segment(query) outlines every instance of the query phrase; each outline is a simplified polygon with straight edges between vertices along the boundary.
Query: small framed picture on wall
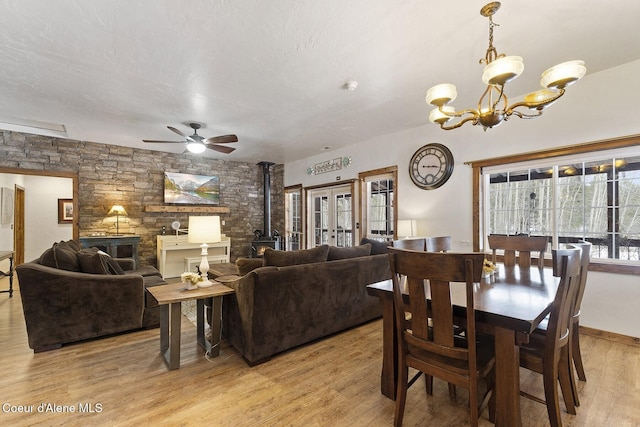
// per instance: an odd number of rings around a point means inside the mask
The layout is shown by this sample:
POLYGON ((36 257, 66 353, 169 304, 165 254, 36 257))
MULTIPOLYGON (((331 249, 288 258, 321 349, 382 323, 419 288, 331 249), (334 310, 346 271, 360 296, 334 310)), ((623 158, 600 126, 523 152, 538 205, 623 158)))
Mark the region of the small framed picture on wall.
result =
POLYGON ((58 199, 58 224, 72 223, 74 218, 73 199, 58 199))

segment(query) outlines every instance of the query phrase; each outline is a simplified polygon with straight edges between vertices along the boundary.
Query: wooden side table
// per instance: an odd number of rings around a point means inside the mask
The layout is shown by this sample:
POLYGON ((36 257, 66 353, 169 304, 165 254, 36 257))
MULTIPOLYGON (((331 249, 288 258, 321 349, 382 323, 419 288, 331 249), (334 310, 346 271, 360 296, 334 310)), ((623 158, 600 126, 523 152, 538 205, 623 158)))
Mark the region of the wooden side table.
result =
POLYGON ((186 291, 184 283, 177 283, 146 288, 152 297, 161 307, 160 330, 160 350, 165 362, 170 370, 180 368, 181 309, 181 302, 195 299, 197 312, 196 322, 197 326, 197 343, 212 357, 219 356, 221 336, 222 310, 222 299, 223 295, 234 293, 234 290, 217 282, 213 282, 213 286, 186 291), (207 340, 204 328, 204 320, 205 300, 210 298, 213 300, 212 307, 213 311, 211 325, 211 341, 207 340))
POLYGON ((1 290, 0 293, 9 293, 9 297, 11 298, 13 294, 13 275, 14 265, 13 267, 14 251, 0 251, 0 261, 7 259, 9 260, 9 269, 7 273, 0 271, 0 277, 9 277, 9 290, 1 290))

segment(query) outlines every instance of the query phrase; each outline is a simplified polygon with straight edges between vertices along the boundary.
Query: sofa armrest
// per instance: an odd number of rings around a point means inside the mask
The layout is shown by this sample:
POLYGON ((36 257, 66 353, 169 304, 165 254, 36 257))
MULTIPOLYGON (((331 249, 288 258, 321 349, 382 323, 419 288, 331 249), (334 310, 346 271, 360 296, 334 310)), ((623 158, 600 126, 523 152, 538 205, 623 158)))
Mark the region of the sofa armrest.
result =
POLYGON ((135 263, 135 259, 131 258, 113 258, 124 271, 128 271, 135 270, 136 266, 135 263))

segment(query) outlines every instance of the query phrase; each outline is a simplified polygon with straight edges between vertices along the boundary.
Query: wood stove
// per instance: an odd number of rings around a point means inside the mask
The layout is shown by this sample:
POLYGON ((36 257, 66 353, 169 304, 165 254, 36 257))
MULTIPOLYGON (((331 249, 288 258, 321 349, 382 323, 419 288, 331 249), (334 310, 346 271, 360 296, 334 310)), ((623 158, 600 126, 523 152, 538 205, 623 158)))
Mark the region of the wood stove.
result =
POLYGON ((271 201, 270 178, 270 166, 274 164, 274 163, 264 161, 257 164, 262 167, 263 174, 264 204, 264 230, 255 230, 254 234, 256 238, 251 242, 251 257, 262 257, 266 248, 272 248, 277 250, 281 250, 281 241, 278 231, 271 232, 271 201))

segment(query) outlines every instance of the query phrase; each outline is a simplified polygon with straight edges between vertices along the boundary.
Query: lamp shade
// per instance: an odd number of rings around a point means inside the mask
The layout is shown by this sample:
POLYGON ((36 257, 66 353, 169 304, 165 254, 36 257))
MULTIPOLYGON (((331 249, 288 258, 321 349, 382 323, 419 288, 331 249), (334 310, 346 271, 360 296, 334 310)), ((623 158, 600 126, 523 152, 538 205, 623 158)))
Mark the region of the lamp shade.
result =
POLYGON ((543 72, 540 83, 543 88, 559 88, 561 89, 566 87, 580 79, 586 74, 586 68, 583 61, 579 60, 575 60, 562 63, 552 67, 543 72))
POLYGON ((488 85, 503 85, 519 76, 524 71, 524 65, 522 57, 516 56, 506 56, 497 59, 485 66, 482 78, 483 82, 488 85))
POLYGON ((398 220, 397 229, 397 237, 412 237, 417 235, 417 227, 416 220, 398 220))
POLYGON ((126 211, 122 205, 113 205, 109 211, 108 214, 110 216, 116 216, 114 215, 122 216, 126 216, 127 212, 126 211))
POLYGON ((444 106, 440 108, 442 108, 443 112, 438 108, 433 109, 429 114, 429 118, 430 122, 440 124, 445 123, 453 117, 444 113, 450 113, 452 114, 456 111, 453 106, 444 106))
POLYGON ((427 92, 425 100, 427 104, 438 106, 444 105, 456 99, 457 95, 457 91, 455 85, 451 84, 440 84, 430 88, 427 92))
POLYGON ((188 242, 193 243, 216 243, 221 241, 221 233, 220 216, 190 216, 188 224, 188 242))

